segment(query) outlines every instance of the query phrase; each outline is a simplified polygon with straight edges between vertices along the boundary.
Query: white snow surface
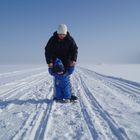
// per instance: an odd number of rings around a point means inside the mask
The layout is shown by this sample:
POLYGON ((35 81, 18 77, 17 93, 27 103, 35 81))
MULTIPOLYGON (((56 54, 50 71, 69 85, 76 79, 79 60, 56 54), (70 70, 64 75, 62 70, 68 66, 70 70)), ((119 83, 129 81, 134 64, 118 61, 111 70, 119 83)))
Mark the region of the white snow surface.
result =
POLYGON ((138 82, 140 83, 140 64, 87 64, 89 65, 85 65, 81 66, 84 67, 88 69, 90 69, 98 73, 104 74, 105 75, 112 76, 125 79, 133 81, 138 82))
MULTIPOLYGON (((3 69, 0 73, 0 140, 62 140, 140 140, 140 83, 133 78, 133 81, 129 80, 129 71, 128 73, 128 77, 117 77, 117 74, 113 75, 102 75, 106 73, 99 74, 97 70, 95 73, 95 69, 91 70, 81 67, 77 67, 72 77, 72 83, 74 90, 75 94, 80 98, 76 103, 59 103, 52 100, 53 94, 53 77, 48 74, 47 70, 47 66, 28 67, 16 67, 7 70, 7 67, 1 66, 3 69)), ((135 73, 135 75, 139 76, 139 73, 135 73)))

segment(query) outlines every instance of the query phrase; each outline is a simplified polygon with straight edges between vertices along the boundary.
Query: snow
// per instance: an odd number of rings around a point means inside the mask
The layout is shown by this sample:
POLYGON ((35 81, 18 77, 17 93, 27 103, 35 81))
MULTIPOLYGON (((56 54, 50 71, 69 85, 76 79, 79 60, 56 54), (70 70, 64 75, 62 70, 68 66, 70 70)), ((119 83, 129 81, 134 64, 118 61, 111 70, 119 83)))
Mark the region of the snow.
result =
POLYGON ((10 66, 0 66, 1 69, 0 74, 0 140, 9 140, 11 139, 16 140, 20 139, 27 140, 49 140, 55 139, 66 140, 64 139, 72 140, 76 139, 84 140, 88 140, 92 139, 97 140, 140 140, 140 78, 139 73, 140 69, 140 65, 133 65, 90 65, 81 67, 77 67, 72 77, 72 82, 75 94, 79 97, 78 103, 57 103, 52 100, 53 94, 53 78, 47 73, 47 66, 10 66))
POLYGON ((138 82, 140 83, 140 64, 95 64, 97 65, 93 64, 95 65, 91 64, 93 65, 89 64, 91 65, 85 65, 81 66, 92 70, 98 73, 110 76, 119 77, 117 78, 122 78, 133 81, 138 82))

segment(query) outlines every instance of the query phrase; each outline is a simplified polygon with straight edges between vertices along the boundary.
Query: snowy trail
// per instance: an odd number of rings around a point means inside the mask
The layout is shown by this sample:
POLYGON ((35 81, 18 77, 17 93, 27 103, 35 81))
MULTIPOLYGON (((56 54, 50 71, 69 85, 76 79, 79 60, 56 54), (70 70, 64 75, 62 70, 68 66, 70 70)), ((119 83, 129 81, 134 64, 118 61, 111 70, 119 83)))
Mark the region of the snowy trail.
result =
POLYGON ((63 140, 67 139, 74 140, 72 139, 89 140, 140 140, 140 131, 139 133, 140 125, 140 84, 130 81, 123 79, 102 75, 86 69, 82 68, 78 68, 74 74, 72 79, 73 83, 74 91, 79 98, 79 101, 76 103, 66 103, 68 104, 57 103, 52 100, 53 92, 52 77, 48 75, 46 68, 40 67, 40 68, 17 71, 0 74, 0 140, 9 140, 11 139, 16 140, 20 139, 31 140, 62 139, 63 140))
MULTIPOLYGON (((99 136, 99 139, 115 139, 115 137, 118 139, 128 139, 127 135, 125 135, 127 134, 123 132, 125 131, 121 131, 121 130, 117 124, 109 114, 106 110, 103 109, 103 108, 96 99, 90 91, 84 82, 85 81, 81 78, 82 87, 84 92, 82 93, 85 94, 86 94, 84 99, 83 102, 81 100, 81 104, 84 103, 85 98, 86 99, 88 99, 87 104, 88 102, 88 108, 91 107, 91 109, 90 110, 93 115, 93 118, 95 118, 93 125, 98 125, 94 127, 96 128, 92 134, 97 134, 92 136, 95 137, 95 139, 98 139, 99 136)), ((92 129, 91 127, 90 129, 92 129)), ((91 123, 90 124, 91 126, 91 123)))

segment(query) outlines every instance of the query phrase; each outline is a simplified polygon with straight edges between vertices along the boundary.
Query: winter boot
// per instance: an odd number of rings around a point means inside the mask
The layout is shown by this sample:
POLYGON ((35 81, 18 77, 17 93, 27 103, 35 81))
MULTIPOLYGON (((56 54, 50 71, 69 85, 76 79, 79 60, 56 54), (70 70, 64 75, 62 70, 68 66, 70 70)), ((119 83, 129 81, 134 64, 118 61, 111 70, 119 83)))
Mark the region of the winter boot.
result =
POLYGON ((73 101, 74 100, 78 100, 78 97, 75 95, 71 95, 71 99, 69 99, 73 101))

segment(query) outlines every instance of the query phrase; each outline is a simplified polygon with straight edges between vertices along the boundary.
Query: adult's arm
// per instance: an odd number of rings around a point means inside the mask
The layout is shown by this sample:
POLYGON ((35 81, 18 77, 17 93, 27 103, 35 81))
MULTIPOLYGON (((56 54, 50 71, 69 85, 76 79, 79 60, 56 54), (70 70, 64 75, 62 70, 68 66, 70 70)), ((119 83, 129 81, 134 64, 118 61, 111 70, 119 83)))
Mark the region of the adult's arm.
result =
POLYGON ((78 52, 78 48, 76 43, 72 37, 71 41, 70 52, 70 58, 71 64, 69 65, 74 66, 75 66, 77 60, 78 52))
POLYGON ((53 38, 51 37, 48 42, 46 46, 45 47, 45 56, 46 62, 48 65, 48 67, 52 68, 53 66, 52 52, 51 48, 52 49, 53 42, 53 38))

